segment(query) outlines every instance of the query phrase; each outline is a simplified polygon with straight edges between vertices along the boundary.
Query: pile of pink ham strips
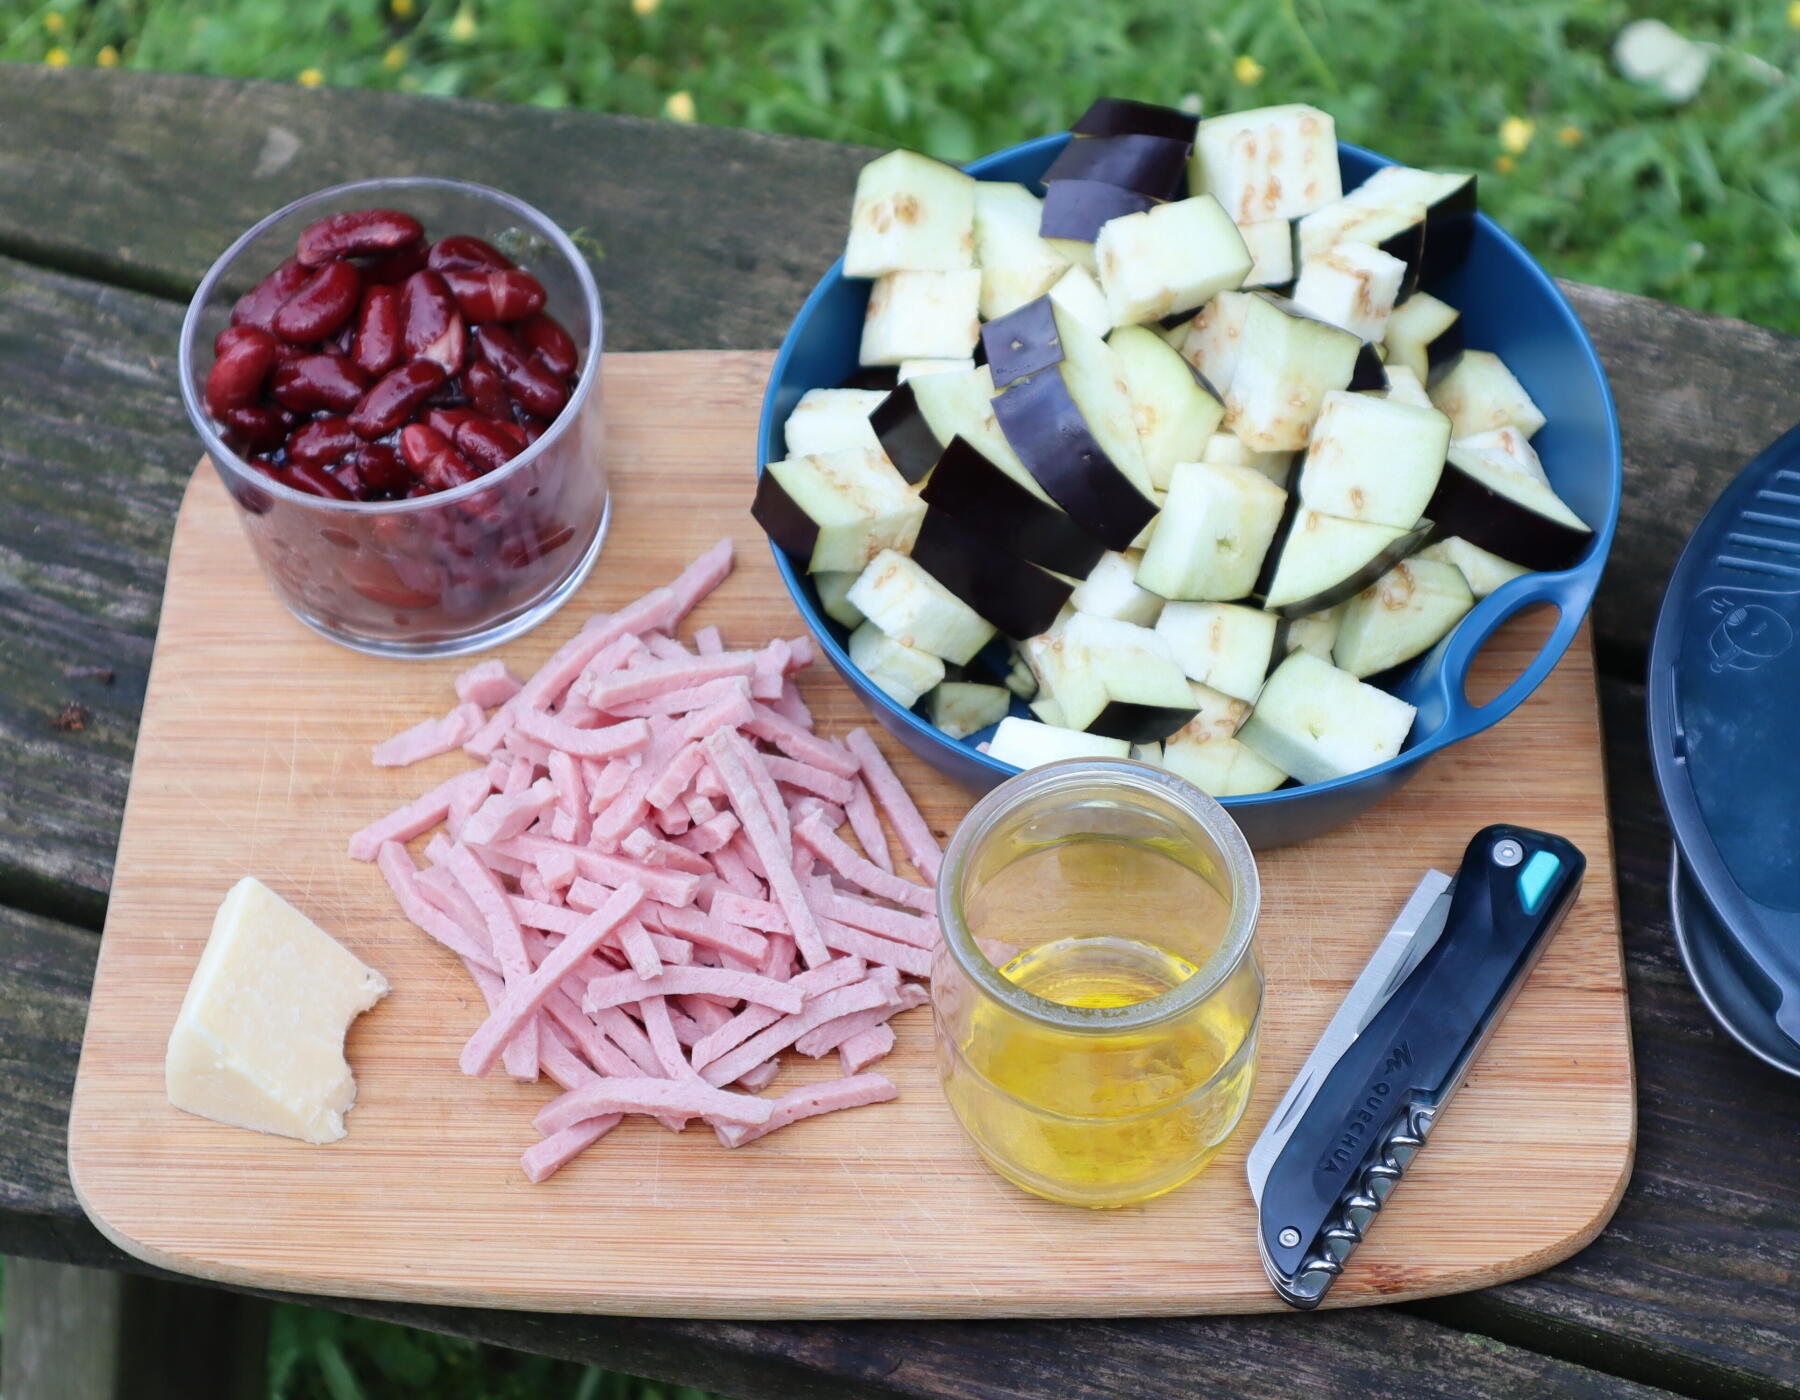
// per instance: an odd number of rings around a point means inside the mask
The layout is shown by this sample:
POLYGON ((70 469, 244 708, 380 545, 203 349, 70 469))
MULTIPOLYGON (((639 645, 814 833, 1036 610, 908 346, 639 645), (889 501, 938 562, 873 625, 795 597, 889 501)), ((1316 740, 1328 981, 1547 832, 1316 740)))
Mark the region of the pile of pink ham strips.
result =
POLYGON ((483 1076, 498 1062, 518 1081, 545 1075, 565 1090, 535 1117, 543 1138, 522 1155, 526 1176, 540 1182, 632 1113, 649 1114, 674 1131, 701 1118, 732 1148, 802 1118, 894 1098, 894 1084, 865 1070, 894 1046, 889 1017, 920 1004, 939 933, 932 887, 896 873, 879 814, 884 811, 913 867, 935 882, 941 857, 935 838, 872 740, 860 729, 841 742, 818 737, 792 677, 813 658, 808 640, 774 641, 756 651, 726 651, 716 628, 699 628, 689 647, 674 638, 679 623, 732 569, 732 541, 723 540, 666 586, 609 615, 595 616, 529 680, 521 683, 498 661, 483 661, 457 678, 458 707, 376 746, 376 765, 403 765, 461 748, 483 762, 350 837, 350 856, 377 863, 408 918, 464 961, 490 1011, 460 1055, 464 1072, 483 1076), (838 1052, 843 1075, 763 1098, 789 1046, 812 1058, 838 1052), (403 844, 436 827, 420 870, 403 844), (861 851, 837 835, 847 821, 861 851))

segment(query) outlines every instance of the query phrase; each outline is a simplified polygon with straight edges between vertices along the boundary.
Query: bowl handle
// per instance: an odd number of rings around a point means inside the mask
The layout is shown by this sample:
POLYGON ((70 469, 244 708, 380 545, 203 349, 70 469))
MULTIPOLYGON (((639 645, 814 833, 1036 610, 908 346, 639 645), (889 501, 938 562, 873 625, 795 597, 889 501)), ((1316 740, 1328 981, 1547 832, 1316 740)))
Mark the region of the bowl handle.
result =
POLYGON ((1413 698, 1424 709, 1440 705, 1444 718, 1440 731, 1445 742, 1455 742, 1492 725, 1510 714, 1556 667, 1585 618, 1594 589, 1593 582, 1573 571, 1557 573, 1533 573, 1510 582, 1480 602, 1450 637, 1441 655, 1418 677, 1413 698), (1558 622, 1525 669, 1495 697, 1480 706, 1468 701, 1465 689, 1467 675, 1478 653, 1505 622, 1526 608, 1549 605, 1558 610, 1558 622))

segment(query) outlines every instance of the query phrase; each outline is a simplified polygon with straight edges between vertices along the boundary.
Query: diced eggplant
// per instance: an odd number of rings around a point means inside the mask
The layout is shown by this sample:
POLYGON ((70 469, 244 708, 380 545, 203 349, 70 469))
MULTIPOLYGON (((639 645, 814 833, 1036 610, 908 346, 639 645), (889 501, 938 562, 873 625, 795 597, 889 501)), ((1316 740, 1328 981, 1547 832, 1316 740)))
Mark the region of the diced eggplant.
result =
POLYGON ((1338 199, 1342 192, 1334 121, 1328 113, 1307 105, 1291 104, 1241 111, 1209 118, 1198 123, 1189 175, 1189 191, 1214 195, 1238 223, 1298 218, 1338 199))
POLYGON ((907 482, 923 481, 953 438, 960 436, 979 451, 989 462, 1042 502, 1049 503, 1050 498, 1020 462, 998 425, 993 408, 994 386, 986 365, 966 371, 923 376, 898 386, 869 417, 884 450, 907 482))
POLYGON ((912 152, 897 149, 868 163, 859 174, 844 257, 844 275, 871 279, 900 271, 948 271, 974 268, 975 180, 954 167, 912 152))
POLYGON ((920 698, 943 680, 946 669, 941 659, 924 651, 896 641, 882 632, 873 621, 865 621, 851 633, 847 647, 850 658, 867 679, 907 709, 913 708, 920 698))
POLYGON ((1197 682, 1191 687, 1197 710, 1195 718, 1164 742, 1161 765, 1213 796, 1223 798, 1273 790, 1286 781, 1287 775, 1233 737, 1251 711, 1249 705, 1197 682))
POLYGON ((1028 490, 961 437, 952 439, 921 494, 933 509, 945 511, 980 529, 991 546, 1054 571, 1075 577, 1085 577, 1105 550, 1104 544, 1058 507, 1028 490))
POLYGON ((1028 707, 1039 723, 1059 729, 1066 727, 1063 722, 1063 715, 1060 707, 1053 698, 1040 693, 1038 697, 1030 702, 1028 707))
POLYGON ((1466 255, 1474 228, 1475 188, 1473 176, 1437 173, 1402 167, 1386 167, 1338 201, 1302 218, 1297 227, 1300 265, 1346 241, 1374 245, 1405 262, 1408 269, 1400 290, 1401 301, 1410 297, 1423 280, 1432 280, 1453 269, 1466 255))
POLYGON ((1010 637, 1029 637, 1049 628, 1071 596, 1071 584, 1041 568, 995 547, 994 532, 987 521, 932 508, 928 512, 912 550, 912 560, 976 613, 1010 637))
POLYGON ((1412 726, 1416 707, 1363 682, 1305 651, 1292 652, 1268 680, 1254 711, 1238 734, 1239 740, 1302 783, 1318 783, 1357 773, 1397 756, 1412 726))
POLYGON ((1155 334, 1179 353, 1191 328, 1195 315, 1178 315, 1167 319, 1153 328, 1155 334))
POLYGON ((1153 537, 1162 508, 1166 504, 1167 492, 1152 489, 1151 498, 1157 509, 1157 514, 1150 519, 1131 543, 1126 552, 1136 558, 1141 558, 1143 551, 1147 549, 1153 537))
POLYGON ((1300 617, 1279 619, 1271 664, 1278 664, 1293 650, 1304 650, 1323 660, 1330 661, 1345 604, 1340 603, 1334 607, 1300 617))
POLYGON ((1190 142, 1194 139, 1197 117, 1175 108, 1133 100, 1102 97, 1095 100, 1070 129, 1078 137, 1097 137, 1130 134, 1149 134, 1190 142))
POLYGON ((1286 451, 1270 452, 1256 452, 1245 446, 1237 436, 1229 431, 1217 431, 1209 438, 1200 455, 1200 460, 1204 462, 1253 468, 1275 484, 1285 489, 1288 485, 1298 454, 1286 451))
POLYGON ((1385 394, 1388 384, 1386 369, 1377 346, 1364 341, 1360 347, 1350 383, 1347 387, 1353 391, 1385 394))
POLYGON ((1453 536, 1435 542, 1419 552, 1414 559, 1439 561, 1454 566, 1463 576, 1475 599, 1482 599, 1513 579, 1527 575, 1530 570, 1479 547, 1460 537, 1453 536))
POLYGON ((960 271, 905 271, 886 274, 875 281, 867 304, 858 361, 865 365, 895 365, 912 358, 958 358, 970 356, 979 336, 980 271, 972 269, 960 271))
POLYGON ((1253 262, 1240 231, 1218 201, 1206 194, 1112 219, 1100 229, 1094 244, 1099 277, 1112 321, 1117 325, 1140 324, 1199 307, 1219 292, 1240 288, 1253 262))
POLYGON ((910 557, 888 550, 874 557, 847 593, 848 600, 891 639, 951 662, 967 664, 994 635, 996 629, 910 557))
POLYGON ((1174 658, 1186 676, 1236 699, 1253 703, 1269 671, 1278 620, 1273 615, 1256 608, 1236 604, 1205 602, 1171 602, 1163 609, 1154 629, 1168 642, 1174 658))
POLYGON ((1251 703, 1235 698, 1201 682, 1190 682, 1190 696, 1196 710, 1194 718, 1170 739, 1184 737, 1195 740, 1232 737, 1240 730, 1252 711, 1251 703))
POLYGON ((1477 183, 1474 174, 1436 172, 1401 166, 1390 166, 1377 171, 1355 193, 1393 207, 1423 205, 1425 217, 1425 246, 1420 281, 1434 281, 1455 269, 1465 258, 1473 238, 1477 208, 1477 183))
POLYGON ((1256 451, 1296 450, 1304 447, 1326 393, 1352 386, 1364 345, 1355 334, 1301 313, 1293 304, 1258 292, 1245 301, 1237 361, 1229 388, 1224 390, 1227 408, 1226 422, 1247 446, 1256 451))
POLYGON ((946 680, 932 690, 927 703, 927 712, 932 724, 952 739, 961 740, 999 723, 1007 714, 1013 696, 1002 686, 946 680))
POLYGON ((1164 606, 1164 599, 1139 587, 1135 577, 1139 562, 1139 556, 1109 551, 1101 556, 1083 582, 1076 586, 1069 598, 1070 604, 1080 613, 1122 621, 1145 627, 1154 626, 1164 606))
POLYGON ((1046 294, 997 319, 988 321, 979 333, 995 388, 1003 389, 1017 380, 1061 363, 1064 356, 1061 334, 1057 324, 1057 305, 1046 294))
POLYGON ((1243 284, 1245 288, 1281 289, 1291 284, 1295 277, 1292 223, 1286 219, 1276 218, 1240 224, 1239 229, 1253 260, 1251 269, 1243 284))
POLYGON ((1517 426, 1528 439, 1544 425, 1545 417, 1499 356, 1486 351, 1466 350, 1430 388, 1432 402, 1451 418, 1454 440, 1509 426, 1517 426))
POLYGON ((1333 650, 1333 663, 1357 678, 1378 674, 1421 655, 1447 636, 1474 605, 1475 599, 1462 574, 1450 564, 1415 557, 1399 564, 1345 604, 1333 650))
POLYGON ((1108 342, 1123 369, 1139 440, 1152 487, 1166 491, 1175 462, 1199 460, 1208 441, 1223 419, 1224 402, 1191 365, 1156 333, 1142 326, 1124 326, 1113 332, 1108 342))
POLYGON ((1041 238, 1042 201, 1022 184, 982 181, 976 186, 974 222, 977 264, 982 274, 980 312, 984 319, 996 319, 1044 294, 1070 264, 1041 238))
POLYGON ((1388 387, 1382 396, 1392 402, 1420 408, 1433 408, 1424 383, 1411 367, 1402 364, 1390 363, 1386 367, 1388 387))
POLYGON ((893 366, 858 366, 837 387, 847 389, 872 389, 887 393, 892 391, 898 383, 897 367, 893 366))
POLYGON ((1073 141, 1066 145, 1041 178, 1046 185, 1065 180, 1099 181, 1157 199, 1171 199, 1184 175, 1191 146, 1188 140, 1141 133, 1128 133, 1073 141))
POLYGON ((1356 243, 1343 243, 1316 257, 1307 259, 1295 282, 1292 301, 1304 311, 1352 332, 1364 342, 1380 342, 1406 272, 1405 264, 1378 248, 1356 243))
POLYGON ((1070 266, 1051 288, 1048 294, 1052 301, 1095 335, 1105 337, 1114 327, 1104 294, 1092 271, 1085 267, 1070 266))
POLYGON ((1285 510, 1287 493, 1253 468, 1205 462, 1178 463, 1158 525, 1138 569, 1139 585, 1170 600, 1231 601, 1251 593, 1285 510))
POLYGON ((1264 590, 1264 607, 1289 618, 1314 613, 1350 598, 1420 547, 1431 529, 1431 521, 1422 521, 1411 530, 1329 516, 1308 508, 1297 509, 1281 548, 1273 573, 1264 590))
POLYGON ((1162 767, 1163 745, 1161 741, 1152 741, 1144 744, 1134 744, 1130 746, 1130 757, 1135 761, 1162 767))
POLYGON ((1094 242, 1102 226, 1115 218, 1147 210, 1157 202, 1148 196, 1101 182, 1082 180, 1060 180, 1047 187, 1039 234, 1060 255, 1092 272, 1096 269, 1094 242))
POLYGON ((938 374, 965 373, 974 370, 976 366, 973 357, 951 358, 916 358, 902 361, 898 367, 897 383, 904 383, 911 379, 938 374))
POLYGON ((1068 726, 1138 743, 1161 739, 1187 723, 1194 713, 1187 682, 1163 639, 1147 628, 1078 612, 1057 631, 1034 638, 1026 650, 1043 690, 1053 698, 1068 726))
POLYGON ((1073 730, 1008 715, 1000 721, 988 748, 989 757, 1025 770, 1062 760, 1085 758, 1129 758, 1130 744, 1126 741, 1073 730))
POLYGON ((1423 206, 1415 205, 1392 208, 1356 205, 1351 195, 1296 222, 1296 251, 1298 271, 1303 275, 1308 265, 1341 247, 1352 245, 1373 247, 1403 265, 1396 300, 1407 300, 1418 291, 1424 258, 1426 222, 1423 206))
POLYGON ((1241 354, 1244 325, 1251 297, 1247 292, 1226 291, 1212 298, 1188 324, 1188 328, 1180 348, 1184 358, 1224 397, 1229 393, 1241 354))
POLYGON ((835 571, 813 574, 812 578, 821 607, 828 616, 847 629, 855 629, 865 618, 860 610, 848 600, 847 593, 858 577, 857 573, 846 571, 835 571))
POLYGON ((759 479, 751 514, 776 545, 805 564, 808 572, 859 572, 883 550, 910 550, 926 509, 888 459, 878 450, 852 449, 790 458, 768 465, 759 479))
POLYGON ((1364 394, 1336 391, 1326 395, 1297 481, 1301 505, 1327 515, 1409 530, 1424 513, 1440 478, 1450 442, 1449 419, 1432 407, 1419 408, 1364 394))
POLYGON ((1428 509, 1443 536, 1457 536, 1532 570, 1559 570, 1573 565, 1586 551, 1592 539, 1591 529, 1563 502, 1548 483, 1519 464, 1523 459, 1504 450, 1508 438, 1529 450, 1513 428, 1451 443, 1448 463, 1428 509))
POLYGON ((786 423, 784 429, 789 456, 799 456, 846 449, 881 449, 868 415, 888 396, 883 391, 856 389, 814 389, 804 394, 786 423))
POLYGON ((1520 476, 1548 488, 1549 480, 1538 455, 1519 428, 1508 426, 1452 440, 1452 446, 1464 464, 1483 464, 1506 474, 1520 476))
POLYGON ((1018 640, 1007 638, 1006 643, 1007 667, 1001 679, 1004 686, 1008 691, 1022 700, 1029 701, 1038 694, 1037 679, 1021 649, 1021 644, 1018 640))
POLYGON ((1407 367, 1422 382, 1427 383, 1446 372, 1464 351, 1461 314, 1453 307, 1426 292, 1418 292, 1396 307, 1388 319, 1383 338, 1390 375, 1396 367, 1407 367))

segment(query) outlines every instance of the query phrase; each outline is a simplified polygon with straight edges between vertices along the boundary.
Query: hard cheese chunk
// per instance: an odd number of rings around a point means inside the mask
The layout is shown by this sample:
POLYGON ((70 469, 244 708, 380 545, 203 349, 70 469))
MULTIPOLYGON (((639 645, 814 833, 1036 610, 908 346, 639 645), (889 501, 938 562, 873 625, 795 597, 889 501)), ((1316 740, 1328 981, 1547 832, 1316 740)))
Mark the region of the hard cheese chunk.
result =
POLYGON ((350 1022, 388 992, 388 982, 258 880, 246 876, 231 890, 221 905, 170 1037, 166 1061, 166 1090, 173 1106, 223 1123, 325 1144, 345 1136, 344 1115, 355 1101, 356 1084, 342 1049, 350 1022))

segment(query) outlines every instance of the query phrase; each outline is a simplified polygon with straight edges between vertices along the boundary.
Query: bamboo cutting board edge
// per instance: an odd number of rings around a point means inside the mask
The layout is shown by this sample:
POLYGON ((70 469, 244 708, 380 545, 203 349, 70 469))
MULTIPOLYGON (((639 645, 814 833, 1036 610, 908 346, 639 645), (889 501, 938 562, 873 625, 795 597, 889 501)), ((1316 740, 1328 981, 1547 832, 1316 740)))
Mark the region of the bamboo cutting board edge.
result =
MULTIPOLYGON (((394 1106, 378 1085, 390 1067, 397 1024, 379 1020, 394 998, 357 1023, 349 1047, 364 1104, 349 1115, 350 1137, 331 1148, 315 1149, 209 1124, 172 1110, 161 1098, 161 1047, 198 949, 190 927, 185 950, 150 980, 157 1016, 118 1010, 158 967, 143 900, 157 888, 153 864, 141 864, 179 805, 151 775, 167 771, 157 747, 180 730, 168 716, 194 695, 174 688, 192 681, 189 649, 221 645, 195 617, 190 590, 209 575, 229 585, 203 620, 233 608, 286 630, 273 639, 278 647, 312 659, 334 675, 372 669, 377 691, 404 690, 405 698, 339 740, 331 772, 352 787, 366 779, 366 743, 446 705, 447 679, 463 662, 401 668, 351 655, 299 631, 264 589, 240 540, 231 539, 235 552, 220 550, 220 538, 237 534, 222 491, 204 466, 182 504, 130 800, 127 805, 115 886, 71 1118, 70 1169, 78 1198, 103 1233, 128 1252, 156 1265, 221 1283, 441 1303, 579 1311, 738 1317, 1119 1315, 1272 1310, 1280 1306, 1266 1289, 1244 1239, 1232 1238, 1219 1274, 1177 1278, 1156 1258, 1130 1259, 1134 1240, 1147 1243, 1185 1220, 1194 1225, 1253 1220, 1242 1176, 1242 1154, 1366 952, 1393 913, 1385 906, 1369 917, 1373 932, 1352 939, 1354 956, 1320 959, 1316 950, 1334 936, 1308 927, 1303 971, 1279 921, 1319 917, 1306 904, 1316 858, 1333 855, 1372 825, 1372 841, 1404 842, 1420 859, 1407 865, 1406 885, 1426 863, 1449 860, 1432 832, 1414 831, 1405 814, 1415 806, 1422 820, 1439 816, 1433 772, 1468 766, 1480 800, 1528 799, 1516 766, 1530 753, 1499 752, 1483 767, 1478 760, 1487 749, 1536 736, 1571 751, 1541 764, 1529 780, 1583 788, 1549 803, 1549 810, 1582 827, 1577 840, 1590 852, 1590 874, 1580 907, 1552 948, 1509 1022, 1477 1065, 1460 1105, 1450 1112, 1391 1208, 1327 1301, 1330 1306, 1405 1300, 1496 1283, 1544 1268, 1585 1246, 1609 1219, 1628 1180, 1635 1141, 1634 1097, 1608 826, 1606 822, 1590 649, 1585 633, 1562 667, 1509 723, 1440 757, 1420 778, 1347 834, 1260 858, 1273 899, 1265 905, 1265 967, 1271 970, 1260 1084, 1243 1124, 1219 1158, 1195 1183, 1150 1206, 1097 1216, 1035 1201, 990 1178, 955 1136, 929 1071, 929 1015, 915 1012, 897 1024, 902 1045, 890 1063, 903 1090, 901 1102, 797 1127, 766 1141, 771 1152, 747 1166, 755 1147, 728 1155, 707 1139, 695 1155, 693 1130, 676 1141, 657 1127, 620 1141, 628 1127, 603 1142, 546 1187, 530 1188, 518 1177, 513 1154, 530 1140, 529 1115, 546 1090, 454 1081, 454 1044, 473 1027, 466 1014, 438 997, 427 1030, 444 1021, 450 1073, 429 1078, 434 1104, 450 1115, 492 1124, 503 1147, 500 1164, 456 1162, 456 1180, 476 1182, 481 1205, 510 1212, 541 1231, 542 1219, 607 1201, 606 1184, 614 1172, 628 1181, 647 1155, 658 1163, 649 1179, 658 1192, 670 1178, 656 1175, 664 1157, 694 1157, 701 1165, 695 1177, 677 1176, 672 1190, 689 1192, 696 1211, 731 1209, 717 1199, 736 1174, 767 1183, 822 1180, 805 1169, 833 1157, 856 1190, 829 1199, 855 1197, 858 1210, 889 1221, 942 1199, 964 1212, 960 1231, 990 1241, 933 1279, 908 1252, 904 1232, 883 1237, 865 1214, 833 1226, 826 1213, 790 1199, 771 1204, 773 1219, 756 1221, 763 1244, 775 1246, 784 1266, 778 1271, 723 1261, 696 1229, 689 1257, 622 1257, 647 1272, 620 1276, 621 1257, 558 1268, 530 1259, 494 1258, 491 1269, 440 1266, 432 1258, 444 1227, 424 1217, 382 1230, 364 1218, 320 1248, 315 1232, 329 1229, 342 1197, 332 1196, 326 1217, 278 1215, 247 1231, 241 1218, 207 1224, 213 1214, 230 1214, 259 1171, 302 1182, 367 1174, 360 1156, 376 1149, 394 1106), (1593 1100, 1558 1124, 1514 1101, 1502 1079, 1507 1066, 1542 1056, 1545 1039, 1570 1032, 1572 1010, 1585 1028, 1574 1040, 1575 1058, 1598 1059, 1605 1084, 1586 1087, 1564 1078, 1558 1093, 1593 1100), (1521 1194, 1510 1166, 1480 1144, 1481 1103, 1505 1115, 1508 1139, 1531 1121, 1568 1149, 1562 1182, 1540 1182, 1521 1194), (919 1163, 892 1155, 898 1138, 890 1109, 944 1158, 922 1184, 904 1174, 919 1163), (1544 1202, 1546 1192, 1562 1194, 1552 1230, 1492 1228, 1520 1203, 1544 1202), (845 1160, 846 1147, 868 1165, 872 1147, 890 1181, 900 1171, 901 1194, 864 1192, 845 1160), (1434 1235, 1450 1261, 1420 1264, 1415 1256, 1434 1235), (400 1238, 424 1253, 417 1262, 391 1257, 400 1238), (1283 879, 1298 869, 1310 876, 1299 890, 1283 879), (1553 1015, 1549 1011, 1546 977, 1555 979, 1553 1015), (769 1158, 797 1160, 784 1174, 769 1158), (115 1051, 122 1042, 132 1046, 126 1064, 115 1051), (1454 1199, 1462 1213, 1452 1220, 1447 1204, 1454 1199), (1460 1159, 1463 1178, 1449 1174, 1460 1159)), ((666 509, 709 517, 686 532, 700 541, 721 517, 740 543, 740 570, 723 594, 754 585, 759 599, 727 602, 737 621, 703 611, 694 622, 718 621, 749 640, 786 628, 749 603, 768 600, 771 588, 782 617, 792 620, 762 543, 741 508, 693 508, 694 497, 658 481, 650 467, 686 469, 683 454, 658 444, 673 406, 690 415, 701 462, 732 449, 714 476, 748 479, 756 401, 770 356, 759 352, 679 352, 607 358, 615 489, 624 504, 599 568, 570 609, 499 653, 525 667, 559 641, 587 610, 616 604, 666 575, 650 571, 626 581, 614 576, 644 550, 632 543, 633 522, 652 518, 658 489, 666 509), (694 394, 722 387, 716 404, 694 394)), ((313 898, 296 900, 401 984, 426 976, 446 986, 454 980, 439 964, 448 961, 410 929, 376 939, 381 955, 328 919, 313 898)), ((966 808, 968 799, 880 737, 939 830, 966 808)), ((839 732, 869 718, 837 678, 814 674, 806 692, 825 732, 839 732)), ((167 906, 184 906, 190 925, 204 908, 203 941, 213 903, 243 868, 222 869, 217 890, 162 891, 167 906)), ((334 880, 367 883, 372 872, 342 859, 341 837, 367 817, 360 814, 321 838, 339 864, 334 880)), ((1387 899, 1392 879, 1347 865, 1341 880, 1387 899)), ((296 880, 289 871, 253 870, 294 898, 296 880)), ((398 791, 418 791, 437 777, 402 777, 398 791)), ((429 1076, 431 1061, 416 1055, 404 1062, 429 1076)), ((757 1240, 734 1215, 739 1244, 757 1240)), ((684 544, 656 566, 672 572, 684 544)), ((1470 820, 1458 833, 1457 847, 1479 820, 1470 820)), ((411 1160, 401 1149, 386 1168, 411 1160)), ((927 1229, 922 1220, 909 1218, 911 1230, 927 1229)), ((382 1188, 379 1174, 364 1187, 382 1188)), ((1530 642, 1512 647, 1522 658, 1530 642)), ((260 799, 252 825, 263 819, 260 799)))

